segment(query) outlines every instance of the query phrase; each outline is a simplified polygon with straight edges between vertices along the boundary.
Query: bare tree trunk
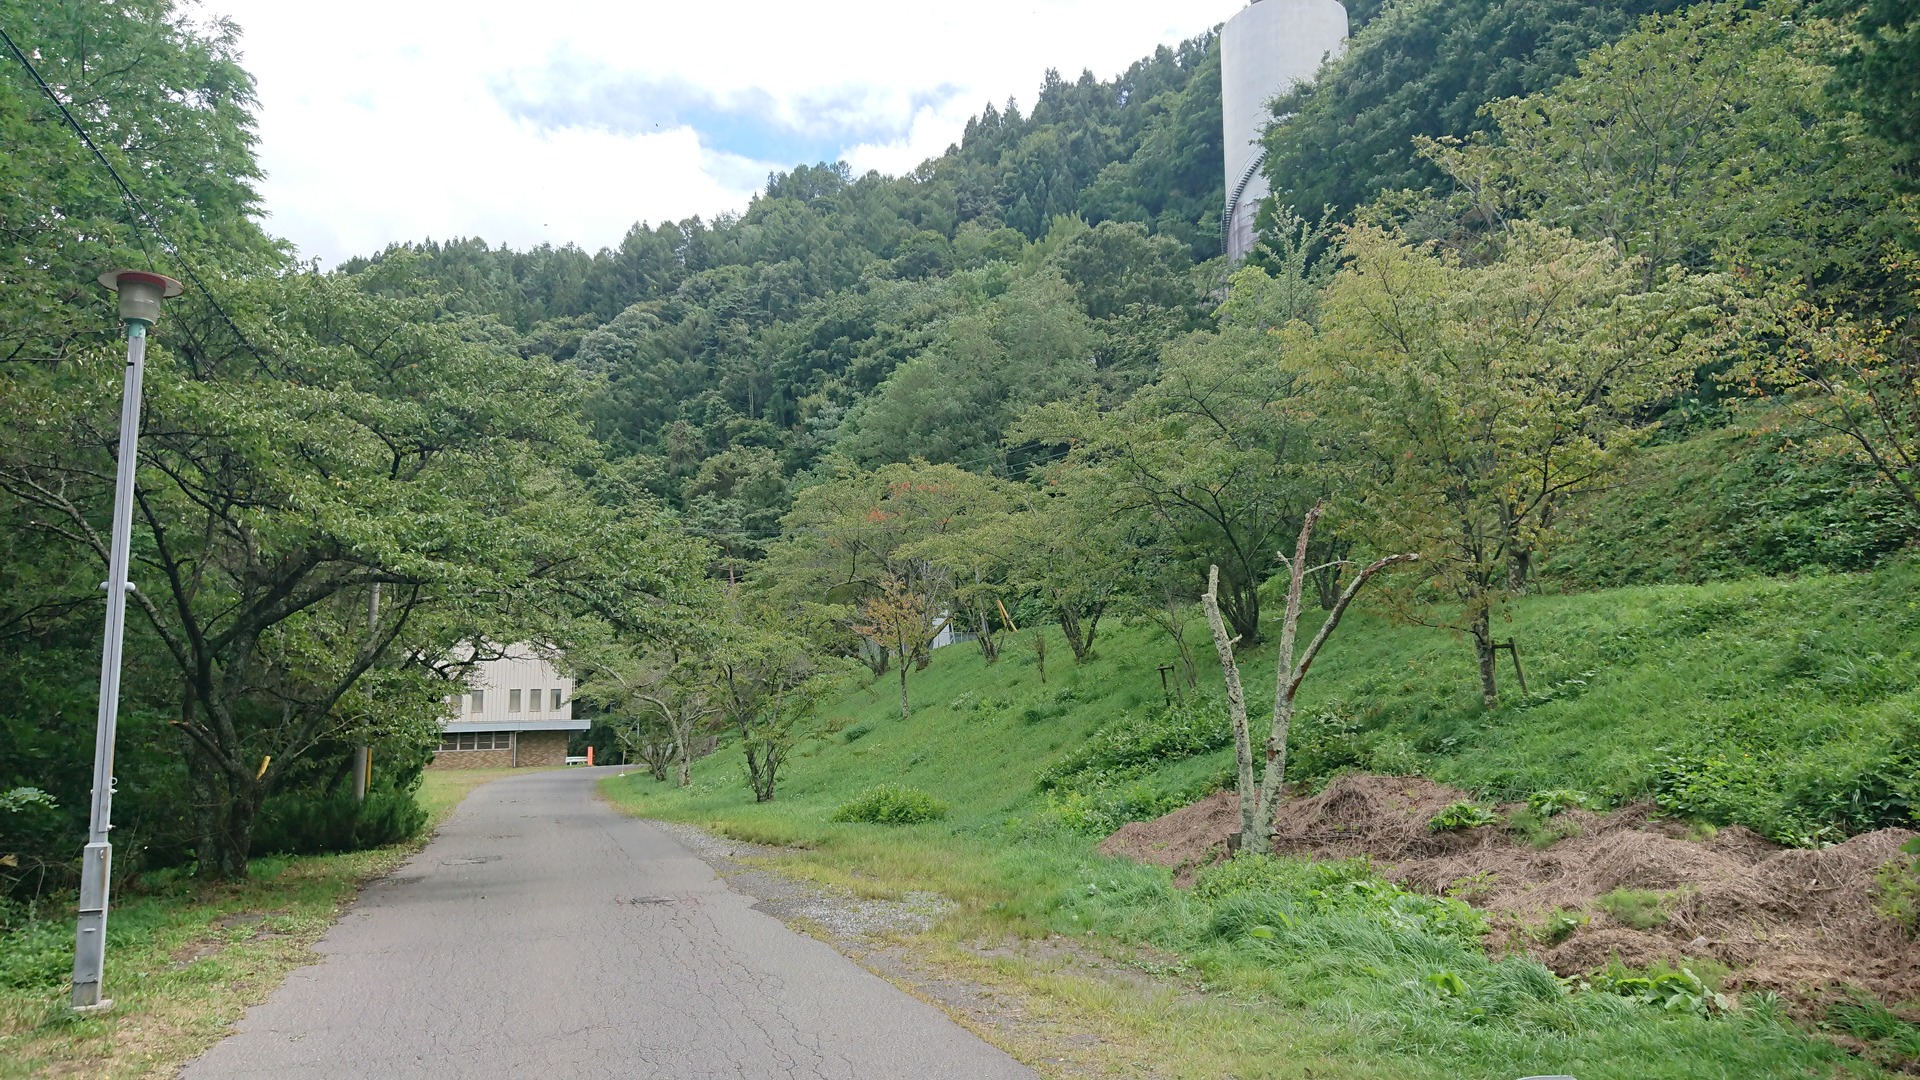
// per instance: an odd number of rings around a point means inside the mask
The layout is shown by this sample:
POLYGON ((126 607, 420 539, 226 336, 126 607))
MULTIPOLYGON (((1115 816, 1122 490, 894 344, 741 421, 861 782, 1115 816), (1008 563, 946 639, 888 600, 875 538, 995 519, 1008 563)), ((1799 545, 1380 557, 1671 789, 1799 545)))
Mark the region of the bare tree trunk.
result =
MULTIPOLYGON (((1297 669, 1295 655, 1307 556, 1313 531, 1323 507, 1317 503, 1306 515, 1293 558, 1288 564, 1289 583, 1276 659, 1276 680, 1274 704, 1262 775, 1257 819, 1264 841, 1273 833, 1273 820, 1282 794, 1294 698, 1305 669, 1297 669)), ((1265 844, 1258 850, 1268 850, 1265 844)))
POLYGON ((1310 572, 1316 589, 1318 605, 1323 611, 1331 611, 1341 595, 1345 581, 1344 572, 1347 557, 1351 554, 1352 543, 1341 540, 1322 543, 1320 554, 1314 557, 1323 559, 1323 565, 1310 572))
POLYGON ((1496 658, 1492 634, 1490 613, 1483 608, 1474 615, 1470 629, 1475 645, 1482 687, 1484 707, 1489 710, 1497 709, 1499 703, 1496 658))
POLYGON ((1270 851, 1275 819, 1284 790, 1290 729, 1298 690, 1322 648, 1338 626, 1350 604, 1371 577, 1395 563, 1415 561, 1418 555, 1406 554, 1382 558, 1360 571, 1341 593, 1306 649, 1296 657, 1299 621, 1306 578, 1309 544, 1325 504, 1316 504, 1306 515, 1293 558, 1288 561, 1289 585, 1276 662, 1275 699, 1258 791, 1255 787, 1250 734, 1238 669, 1232 654, 1232 644, 1218 601, 1218 567, 1210 568, 1208 591, 1202 598, 1227 683, 1235 739, 1236 765, 1242 822, 1241 851, 1258 854, 1270 851))
POLYGON ((1076 662, 1085 661, 1090 650, 1079 614, 1066 606, 1058 606, 1056 610, 1056 620, 1062 631, 1076 662))
POLYGON ((216 853, 220 850, 221 810, 224 799, 222 779, 217 766, 203 748, 188 740, 185 748, 189 788, 193 816, 196 858, 202 868, 201 872, 214 877, 210 870, 220 864, 216 853))
POLYGON ((1530 548, 1516 548, 1509 556, 1507 565, 1508 589, 1516 595, 1526 595, 1528 591, 1533 553, 1530 548))
POLYGON ((1220 661, 1225 681, 1235 746, 1236 771, 1242 824, 1241 851, 1264 853, 1268 848, 1268 838, 1259 835, 1258 819, 1250 735, 1244 692, 1233 650, 1237 638, 1231 637, 1220 609, 1218 593, 1219 567, 1210 566, 1208 590, 1201 599, 1220 661))
POLYGON ((899 667, 900 700, 903 719, 910 718, 910 709, 908 691, 908 665, 904 659, 899 667))
POLYGON ((1223 599, 1224 614, 1235 634, 1251 648, 1262 642, 1258 582, 1243 579, 1230 581, 1223 599))
POLYGON ((1036 663, 1040 681, 1043 686, 1046 682, 1045 659, 1045 644, 1044 633, 1039 629, 1035 628, 1034 645, 1036 657, 1036 663))
POLYGON ((999 657, 999 642, 991 623, 991 614, 983 607, 975 609, 973 613, 977 629, 977 641, 987 664, 994 664, 999 657))
POLYGON ((1176 646, 1183 675, 1188 689, 1196 689, 1198 680, 1197 664, 1192 645, 1185 636, 1185 624, 1181 614, 1177 596, 1170 587, 1163 591, 1163 611, 1159 621, 1162 627, 1173 640, 1176 646))

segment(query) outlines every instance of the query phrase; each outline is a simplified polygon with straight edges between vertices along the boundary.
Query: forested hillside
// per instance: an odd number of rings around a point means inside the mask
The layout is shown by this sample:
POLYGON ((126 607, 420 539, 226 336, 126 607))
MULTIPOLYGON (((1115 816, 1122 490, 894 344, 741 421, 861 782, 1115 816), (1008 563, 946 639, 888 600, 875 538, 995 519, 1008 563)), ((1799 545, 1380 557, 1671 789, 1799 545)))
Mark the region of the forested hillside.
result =
POLYGON ((524 334, 523 350, 570 360, 603 384, 590 411, 600 438, 646 462, 647 484, 733 551, 754 551, 785 507, 785 485, 834 445, 867 463, 917 456, 982 466, 998 462, 1003 423, 1024 406, 1100 386, 1121 394, 1145 380, 1160 340, 1197 324, 1202 297, 1217 283, 1194 270, 1217 253, 1222 166, 1218 57, 1210 35, 1156 53, 1110 81, 1048 74, 1030 111, 988 105, 949 152, 903 177, 853 176, 844 165, 805 165, 774 175, 744 213, 634 227, 617 249, 494 249, 477 239, 420 243, 379 256, 417 255, 423 272, 524 334), (1019 353, 1000 364, 981 363, 981 349, 1019 353), (874 393, 908 359, 916 361, 884 395, 874 393), (914 383, 938 382, 939 403, 914 383))

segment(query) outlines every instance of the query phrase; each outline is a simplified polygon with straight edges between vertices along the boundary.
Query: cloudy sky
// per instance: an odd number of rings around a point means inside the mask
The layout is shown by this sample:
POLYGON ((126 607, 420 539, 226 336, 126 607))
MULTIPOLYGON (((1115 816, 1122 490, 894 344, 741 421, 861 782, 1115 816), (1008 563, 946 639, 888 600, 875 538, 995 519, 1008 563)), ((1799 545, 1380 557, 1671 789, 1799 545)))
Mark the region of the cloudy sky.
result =
POLYGON ((1156 47, 1199 34, 1245 5, 1245 0, 816 0, 812 3, 690 0, 341 0, 319 5, 274 0, 201 0, 201 15, 228 15, 242 27, 245 62, 259 81, 261 153, 269 228, 327 264, 401 240, 471 235, 516 245, 575 242, 591 249, 617 243, 630 224, 741 208, 771 169, 842 157, 859 170, 903 171, 943 151, 984 104, 1014 98, 1029 108, 1046 68, 1109 78, 1156 47))

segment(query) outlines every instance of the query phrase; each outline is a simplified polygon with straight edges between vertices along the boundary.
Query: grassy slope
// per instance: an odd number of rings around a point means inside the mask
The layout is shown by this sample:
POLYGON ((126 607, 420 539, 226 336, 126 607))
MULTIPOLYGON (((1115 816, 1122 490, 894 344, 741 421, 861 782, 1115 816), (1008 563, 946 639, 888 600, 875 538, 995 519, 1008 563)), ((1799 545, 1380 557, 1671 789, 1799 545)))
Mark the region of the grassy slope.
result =
POLYGON ((57 918, 0 940, 19 952, 0 967, 15 985, 0 980, 0 1080, 37 1076, 90 1077, 166 1076, 224 1036, 248 1007, 265 999, 291 969, 318 959, 312 947, 366 880, 387 872, 418 847, 473 788, 511 770, 429 771, 419 797, 430 813, 429 826, 415 844, 343 855, 255 859, 248 882, 206 888, 190 882, 154 883, 148 890, 117 896, 110 919, 107 988, 116 1008, 104 1016, 81 1018, 65 1008, 71 960, 72 923, 57 918))
MULTIPOLYGON (((1790 803, 1815 799, 1915 738, 1920 704, 1920 568, 1907 564, 1868 574, 1627 589, 1522 600, 1499 632, 1518 640, 1531 695, 1489 715, 1481 709, 1469 645, 1445 631, 1393 625, 1364 613, 1350 618, 1316 666, 1302 693, 1302 729, 1294 744, 1305 765, 1413 768, 1497 798, 1562 787, 1625 798, 1646 794, 1666 753, 1711 749, 1764 764, 1726 767, 1720 775, 1729 785, 1765 767, 1773 791, 1726 807, 1762 829, 1790 803)), ((700 769, 688 813, 704 808, 769 825, 823 819, 852 793, 885 779, 913 784, 953 804, 955 823, 971 828, 1030 815, 1039 807, 1034 784, 1043 768, 1125 713, 1145 713, 1162 701, 1157 665, 1174 659, 1172 644, 1149 627, 1105 627, 1095 660, 1076 668, 1053 636, 1047 685, 1039 681, 1027 632, 1008 644, 1006 660, 989 667, 970 646, 942 650, 930 669, 911 675, 914 718, 902 721, 892 678, 848 694, 827 711, 853 730, 799 752, 773 806, 739 811, 732 758, 723 756, 700 769), (1028 710, 1063 713, 1032 722, 1028 710)), ((1225 750, 1165 769, 1157 784, 1170 792, 1225 772, 1231 757, 1225 750)), ((1252 709, 1261 710, 1271 695, 1273 651, 1266 646, 1241 656, 1252 709)), ((1202 652, 1201 692, 1214 694, 1219 674, 1198 625, 1191 631, 1202 652)))
MULTIPOLYGON (((1061 829, 1034 785, 1042 770, 1120 715, 1151 711, 1162 697, 1156 666, 1173 658, 1170 643, 1147 627, 1109 628, 1092 663, 1075 668, 1054 638, 1048 684, 1041 685, 1026 634, 991 668, 969 647, 942 650, 929 670, 912 675, 913 718, 902 720, 891 678, 849 693, 828 710, 847 729, 797 754, 773 804, 747 803, 731 749, 698 763, 693 788, 679 793, 638 773, 608 786, 612 797, 638 812, 702 823, 740 837, 803 846, 788 869, 878 895, 932 887, 961 901, 961 912, 942 932, 950 939, 1067 933, 1172 951, 1187 973, 1235 996, 1200 1003, 1130 1000, 1025 976, 1024 988, 1069 1011, 1079 1000, 1087 1022, 1123 1026, 1138 1060, 1168 1062, 1173 1075, 1496 1077, 1560 1071, 1591 1077, 1827 1075, 1831 1051, 1754 1014, 1715 1022, 1618 1010, 1597 994, 1518 1005, 1533 973, 1422 933, 1403 935, 1341 913, 1287 927, 1298 949, 1222 936, 1220 912, 1169 886, 1166 872, 1099 859, 1091 837, 1061 829), (952 804, 947 822, 900 830, 828 821, 847 798, 885 780, 915 785, 952 804), (1460 974, 1472 988, 1471 1005, 1414 990, 1439 971, 1460 974), (1193 1024, 1208 1025, 1209 1039, 1192 1039, 1193 1024)), ((1512 620, 1534 693, 1526 706, 1483 714, 1468 646, 1447 634, 1360 616, 1345 626, 1307 686, 1306 711, 1347 721, 1305 725, 1306 761, 1409 767, 1495 795, 1565 787, 1625 796, 1646 791, 1666 750, 1701 749, 1723 791, 1762 776, 1721 809, 1757 820, 1786 813, 1911 736, 1919 675, 1920 572, 1900 565, 1877 573, 1535 597, 1516 606, 1512 620)), ((1222 750, 1163 768, 1148 781, 1164 794, 1191 789, 1225 772, 1229 756, 1222 750)), ((1246 657, 1252 699, 1271 694, 1271 648, 1246 657)))

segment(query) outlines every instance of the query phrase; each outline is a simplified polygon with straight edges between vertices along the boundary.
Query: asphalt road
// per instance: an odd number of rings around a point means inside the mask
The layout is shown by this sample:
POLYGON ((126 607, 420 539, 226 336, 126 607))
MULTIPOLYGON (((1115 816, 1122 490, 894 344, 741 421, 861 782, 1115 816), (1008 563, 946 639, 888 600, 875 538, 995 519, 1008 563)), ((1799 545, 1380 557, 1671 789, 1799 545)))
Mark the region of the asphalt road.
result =
POLYGON ((1030 1071, 923 1003, 752 906, 661 830, 615 812, 593 797, 592 786, 607 770, 572 769, 503 779, 478 788, 428 847, 394 875, 372 886, 317 946, 325 960, 294 972, 268 1002, 249 1011, 236 1032, 184 1070, 185 1080, 387 1080, 391 1078, 848 1078, 1031 1078, 1030 1071))

